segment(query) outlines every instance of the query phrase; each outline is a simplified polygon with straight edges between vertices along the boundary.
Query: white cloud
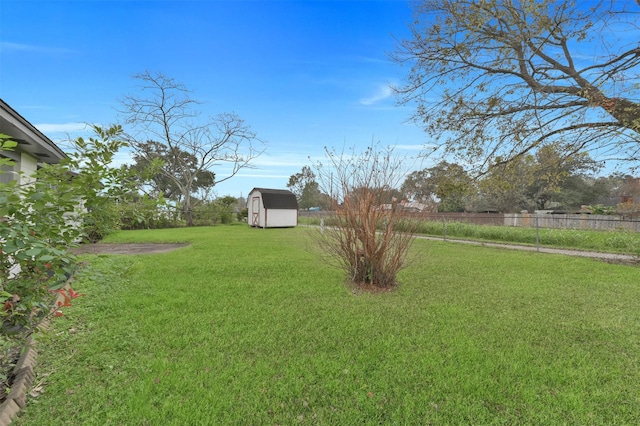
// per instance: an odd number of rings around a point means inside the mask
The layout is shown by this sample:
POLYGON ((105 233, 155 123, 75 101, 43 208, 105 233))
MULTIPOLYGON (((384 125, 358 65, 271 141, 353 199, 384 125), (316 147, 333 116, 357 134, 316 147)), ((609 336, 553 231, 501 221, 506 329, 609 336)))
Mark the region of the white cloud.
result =
POLYGON ((72 50, 65 48, 50 47, 25 44, 2 41, 0 43, 0 51, 5 52, 30 52, 51 54, 74 53, 76 52, 72 50))
POLYGON ((241 173, 237 173, 234 177, 251 178, 256 178, 277 179, 287 179, 291 176, 289 175, 279 175, 261 174, 241 173))
POLYGON ((283 168, 281 167, 297 168, 314 163, 325 156, 320 152, 312 152, 303 154, 294 152, 278 152, 274 150, 273 153, 262 155, 255 159, 251 162, 252 166, 259 168, 270 168, 274 167, 283 168))
POLYGON ((392 89, 390 85, 386 84, 379 86, 376 92, 373 96, 365 98, 361 98, 359 101, 360 104, 365 105, 371 105, 378 102, 388 98, 393 94, 392 89))
POLYGON ((365 63, 382 64, 388 64, 392 63, 389 59, 382 57, 376 57, 358 56, 354 56, 353 59, 359 62, 365 63))
POLYGON ((133 164, 134 162, 133 156, 132 152, 128 151, 121 151, 117 153, 116 153, 113 159, 113 161, 112 166, 117 167, 119 167, 126 164, 133 164))
POLYGON ((44 133, 63 133, 80 131, 84 131, 88 129, 88 125, 86 123, 74 122, 69 123, 56 123, 58 124, 45 123, 35 124, 35 127, 39 130, 44 133))

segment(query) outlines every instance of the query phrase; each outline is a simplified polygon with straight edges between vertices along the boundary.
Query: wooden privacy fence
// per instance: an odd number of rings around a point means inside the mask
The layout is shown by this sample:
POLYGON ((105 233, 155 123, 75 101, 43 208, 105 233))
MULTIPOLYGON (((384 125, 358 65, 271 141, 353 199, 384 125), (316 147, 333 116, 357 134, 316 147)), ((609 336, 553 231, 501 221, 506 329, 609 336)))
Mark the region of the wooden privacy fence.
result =
POLYGON ((562 228, 592 230, 625 230, 629 231, 640 232, 640 220, 636 219, 627 219, 620 216, 610 215, 570 214, 535 214, 524 213, 520 214, 504 214, 505 226, 533 227, 546 228, 562 228))
MULTIPOLYGON (((482 225, 548 228, 596 230, 623 230, 640 232, 640 220, 636 218, 626 218, 614 215, 566 214, 532 213, 443 213, 402 212, 405 217, 425 221, 458 222, 482 225)), ((300 216, 321 218, 331 216, 334 212, 326 211, 299 211, 300 216)))

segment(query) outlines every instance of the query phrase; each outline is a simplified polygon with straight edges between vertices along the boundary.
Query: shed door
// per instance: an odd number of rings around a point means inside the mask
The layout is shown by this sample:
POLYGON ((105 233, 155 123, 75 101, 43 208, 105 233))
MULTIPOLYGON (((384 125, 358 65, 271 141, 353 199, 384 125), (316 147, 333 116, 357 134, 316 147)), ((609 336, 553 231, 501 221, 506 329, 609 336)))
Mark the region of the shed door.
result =
POLYGON ((252 223, 251 221, 252 226, 260 226, 259 220, 260 208, 260 197, 253 197, 252 200, 252 223))

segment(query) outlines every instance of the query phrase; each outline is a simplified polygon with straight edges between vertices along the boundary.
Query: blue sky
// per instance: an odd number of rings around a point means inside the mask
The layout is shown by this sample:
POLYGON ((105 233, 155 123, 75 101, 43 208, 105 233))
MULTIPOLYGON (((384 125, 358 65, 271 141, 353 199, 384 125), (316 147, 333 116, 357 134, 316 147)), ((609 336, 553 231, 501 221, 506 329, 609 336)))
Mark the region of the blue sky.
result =
MULTIPOLYGON (((246 195, 254 187, 285 188, 290 175, 324 156, 324 146, 365 148, 374 141, 395 146, 399 155, 416 155, 428 141, 422 130, 407 121, 412 111, 406 107, 397 107, 388 85, 400 82, 407 71, 389 60, 389 53, 394 50, 394 39, 408 38, 412 12, 409 1, 169 1, 85 0, 71 1, 1 0, 0 5, 0 96, 28 120, 55 141, 78 135, 83 123, 109 124, 118 122, 119 98, 135 92, 135 82, 130 76, 145 71, 160 72, 185 84, 202 103, 201 112, 206 116, 235 111, 267 144, 265 153, 254 162, 255 167, 216 187, 217 195, 246 195)), ((119 161, 126 161, 130 154, 122 153, 119 161)))

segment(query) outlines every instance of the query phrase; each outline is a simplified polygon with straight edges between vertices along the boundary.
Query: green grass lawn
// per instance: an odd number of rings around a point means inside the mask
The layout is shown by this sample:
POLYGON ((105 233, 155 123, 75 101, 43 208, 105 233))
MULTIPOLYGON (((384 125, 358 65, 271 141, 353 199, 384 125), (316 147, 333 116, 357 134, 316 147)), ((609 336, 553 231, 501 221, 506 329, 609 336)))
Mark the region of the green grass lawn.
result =
POLYGON ((73 289, 87 295, 77 299, 40 339, 36 384, 44 385, 45 393, 31 400, 16 425, 134 425, 447 424, 639 424, 640 415, 640 270, 636 267, 607 264, 595 260, 416 240, 408 268, 401 273, 401 285, 396 291, 379 294, 352 292, 341 275, 314 251, 306 228, 256 230, 245 226, 119 232, 109 242, 189 241, 192 245, 170 253, 134 256, 88 256, 95 278, 77 277, 73 289))

